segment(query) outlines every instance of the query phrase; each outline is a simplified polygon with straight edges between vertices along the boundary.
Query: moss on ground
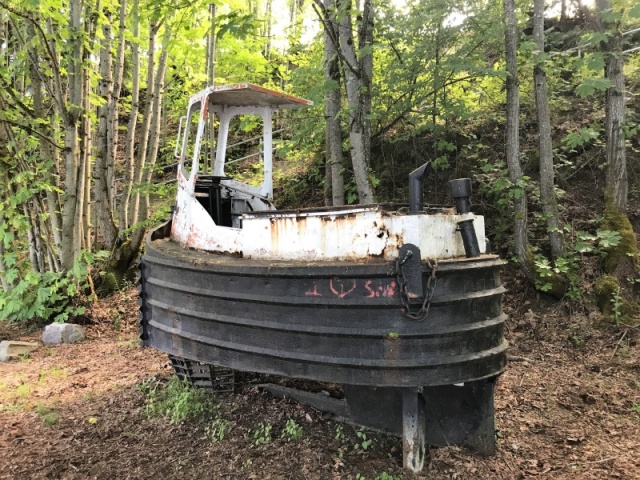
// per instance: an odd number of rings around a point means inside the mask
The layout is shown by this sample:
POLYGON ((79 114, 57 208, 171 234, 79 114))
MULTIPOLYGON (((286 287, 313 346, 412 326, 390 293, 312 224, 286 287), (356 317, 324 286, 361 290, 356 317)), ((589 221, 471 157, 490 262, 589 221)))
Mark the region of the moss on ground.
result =
POLYGON ((620 236, 620 241, 617 246, 610 247, 605 250, 606 255, 604 259, 603 266, 605 272, 609 274, 615 272, 620 264, 626 261, 631 262, 636 269, 637 267, 637 256, 638 252, 636 236, 630 221, 625 213, 620 211, 613 203, 610 197, 607 195, 605 206, 605 213, 602 225, 602 229, 618 232, 620 236))
POLYGON ((554 297, 559 300, 563 298, 567 292, 570 286, 570 282, 566 275, 557 272, 553 270, 546 270, 544 276, 541 275, 540 269, 536 268, 535 258, 533 253, 530 248, 527 252, 525 260, 530 271, 533 272, 536 289, 554 297), (540 288, 542 285, 546 286, 544 290, 540 288))
POLYGON ((610 275, 605 275, 596 283, 594 289, 597 308, 602 312, 604 320, 611 323, 632 323, 634 318, 640 313, 640 306, 637 302, 633 300, 621 285, 617 277, 610 275))

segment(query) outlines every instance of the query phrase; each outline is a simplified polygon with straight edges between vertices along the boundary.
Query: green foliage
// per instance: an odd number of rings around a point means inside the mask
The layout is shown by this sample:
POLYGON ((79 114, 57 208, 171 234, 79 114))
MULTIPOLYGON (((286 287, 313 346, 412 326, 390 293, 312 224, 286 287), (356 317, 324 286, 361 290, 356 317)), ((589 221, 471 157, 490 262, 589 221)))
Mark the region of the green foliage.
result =
MULTIPOLYGON (((90 266, 93 261, 92 255, 85 252, 77 257, 73 269, 67 272, 48 272, 42 273, 28 270, 8 292, 0 292, 0 320, 11 321, 44 321, 64 322, 84 313, 84 306, 78 304, 87 287, 87 280, 90 266)), ((14 267, 13 259, 10 255, 5 257, 5 264, 10 257, 7 279, 18 280, 18 269, 14 267)))
POLYGON ((45 426, 50 427, 55 426, 58 422, 59 418, 59 414, 54 410, 48 408, 42 405, 37 405, 36 410, 41 420, 45 426))
POLYGON ((227 431, 229 425, 229 421, 219 418, 215 418, 213 422, 205 427, 205 433, 212 443, 216 443, 221 442, 224 438, 227 431))
POLYGON ((481 173, 477 175, 480 187, 480 193, 485 201, 490 204, 496 209, 493 215, 495 222, 495 230, 493 234, 493 238, 496 244, 511 246, 512 236, 513 212, 512 208, 514 200, 520 198, 532 189, 529 184, 530 177, 524 176, 516 185, 510 180, 508 170, 504 162, 500 161, 494 163, 490 163, 485 159, 479 160, 481 173))
POLYGON ((386 472, 382 472, 381 474, 376 477, 376 480, 401 480, 401 477, 399 476, 395 476, 386 472))
POLYGON ((574 149, 580 147, 584 147, 588 144, 596 140, 600 137, 600 132, 592 127, 586 127, 574 132, 569 132, 562 141, 564 145, 573 150, 574 149))
POLYGON ((277 208, 298 208, 317 204, 323 193, 324 183, 324 173, 322 167, 315 163, 305 166, 303 165, 290 167, 286 172, 276 172, 274 176, 274 197, 277 203, 277 208))
POLYGON ((611 304, 611 309, 612 317, 616 325, 621 321, 622 315, 623 299, 620 286, 614 291, 610 300, 611 304))
POLYGON ((608 89, 611 85, 610 80, 604 77, 595 77, 591 78, 585 78, 582 82, 576 89, 576 94, 581 97, 585 97, 590 96, 599 91, 604 91, 608 89))
POLYGON ((574 332, 569 337, 574 347, 581 347, 584 345, 585 341, 584 337, 578 333, 574 332))
POLYGON ((266 444, 272 442, 272 434, 271 436, 272 429, 272 425, 268 423, 260 422, 256 428, 253 433, 253 446, 258 447, 266 444))
POLYGON ((149 418, 165 418, 170 424, 175 425, 189 419, 203 418, 215 412, 216 407, 211 398, 204 390, 197 389, 189 385, 188 381, 181 381, 177 376, 173 376, 165 383, 152 380, 145 382, 140 386, 146 400, 145 411, 149 418))
POLYGON ((617 325, 625 323, 640 312, 640 306, 628 295, 618 279, 612 275, 605 275, 595 283, 594 288, 596 303, 605 320, 617 325))
POLYGON ((363 428, 362 428, 356 432, 357 440, 354 446, 354 450, 359 450, 366 451, 372 445, 373 441, 372 439, 368 438, 367 434, 363 428))
POLYGON ((634 262, 637 257, 638 252, 636 236, 628 217, 624 212, 620 212, 609 198, 605 198, 605 215, 602 224, 602 230, 611 232, 611 238, 608 239, 608 244, 602 248, 605 254, 604 263, 604 269, 606 273, 611 273, 615 271, 621 263, 629 261, 634 262))
MULTIPOLYGON (((564 257, 556 260, 554 267, 545 256, 537 253, 533 255, 534 271, 536 275, 535 280, 535 285, 538 290, 552 295, 557 298, 562 298, 567 292, 570 284, 575 287, 575 281, 576 279, 574 271, 575 267, 573 257, 564 257)), ((576 292, 572 292, 571 297, 579 296, 579 290, 576 292)))
POLYGON ((298 440, 302 437, 303 431, 302 426, 298 424, 294 419, 288 419, 283 429, 281 434, 281 438, 283 438, 288 441, 293 441, 298 440))
POLYGON ((612 300, 614 296, 619 295, 620 287, 618 280, 614 276, 604 275, 596 284, 594 290, 595 291, 596 303, 599 309, 605 316, 609 317, 613 306, 612 300))
POLYGON ((569 242, 565 246, 565 254, 552 264, 544 255, 535 252, 532 256, 532 262, 536 276, 535 283, 537 289, 550 294, 557 298, 566 297, 577 302, 582 296, 582 288, 580 273, 582 256, 588 254, 594 254, 606 257, 608 250, 618 245, 621 236, 615 231, 599 229, 595 234, 583 231, 579 231, 572 235, 569 242))

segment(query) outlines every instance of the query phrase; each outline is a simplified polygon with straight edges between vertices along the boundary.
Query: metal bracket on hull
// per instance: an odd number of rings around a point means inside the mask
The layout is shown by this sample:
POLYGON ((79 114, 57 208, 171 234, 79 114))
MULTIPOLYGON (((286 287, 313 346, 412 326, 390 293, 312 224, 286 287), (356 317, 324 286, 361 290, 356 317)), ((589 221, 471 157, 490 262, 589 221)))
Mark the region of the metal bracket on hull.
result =
POLYGON ((422 276, 421 254, 420 248, 412 244, 405 244, 400 248, 398 257, 396 261, 396 269, 404 315, 409 318, 420 321, 425 320, 428 315, 431 302, 436 286, 436 274, 438 263, 434 260, 426 259, 426 265, 430 270, 426 290, 423 285, 422 276), (416 299, 422 299, 423 301, 420 309, 416 312, 412 312, 410 302, 416 299))

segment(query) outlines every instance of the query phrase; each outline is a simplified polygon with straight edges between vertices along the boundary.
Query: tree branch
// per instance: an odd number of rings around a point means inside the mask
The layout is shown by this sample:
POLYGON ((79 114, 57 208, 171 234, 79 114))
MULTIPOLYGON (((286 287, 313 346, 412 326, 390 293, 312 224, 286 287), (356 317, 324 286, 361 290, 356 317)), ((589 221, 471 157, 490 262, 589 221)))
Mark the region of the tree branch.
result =
MULTIPOLYGON (((55 98, 61 113, 66 116, 66 111, 64 108, 64 102, 62 96, 62 83, 59 66, 57 62, 57 57, 52 50, 44 32, 38 22, 26 13, 9 7, 4 1, 0 0, 0 7, 4 8, 11 13, 30 22, 36 29, 44 45, 51 62, 56 81, 57 88, 55 92, 51 91, 47 82, 42 76, 39 67, 37 58, 34 59, 29 51, 27 52, 30 62, 34 65, 36 72, 47 89, 52 98, 55 98)), ((22 45, 26 47, 26 43, 13 19, 11 19, 14 29, 20 40, 22 45)))
MULTIPOLYGON (((392 128, 400 121, 409 113, 413 110, 413 106, 410 106, 402 111, 398 116, 387 125, 381 129, 372 136, 372 140, 374 140, 388 132, 392 128)), ((466 76, 458 78, 453 80, 447 81, 437 89, 434 89, 428 93, 422 96, 419 101, 422 101, 427 98, 438 93, 441 89, 454 84, 471 79, 471 75, 466 76)))
POLYGON ((341 51, 337 33, 335 29, 334 22, 330 17, 329 13, 325 7, 321 0, 313 0, 313 7, 326 32, 327 32, 341 61, 347 66, 352 73, 358 77, 360 76, 359 71, 347 61, 341 51), (321 13, 318 8, 322 10, 321 13))
POLYGON ((64 149, 64 146, 59 145, 53 140, 47 136, 33 128, 27 125, 21 124, 12 120, 6 118, 0 117, 0 122, 8 124, 23 130, 30 134, 34 135, 47 142, 57 149, 62 150, 64 149))

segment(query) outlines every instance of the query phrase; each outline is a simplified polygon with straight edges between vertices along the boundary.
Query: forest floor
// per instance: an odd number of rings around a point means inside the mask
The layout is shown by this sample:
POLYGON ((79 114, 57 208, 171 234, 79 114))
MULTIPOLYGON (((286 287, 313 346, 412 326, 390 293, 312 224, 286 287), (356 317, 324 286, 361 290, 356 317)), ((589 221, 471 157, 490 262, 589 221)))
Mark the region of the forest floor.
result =
MULTIPOLYGON (((640 479, 640 348, 637 343, 639 329, 630 326, 606 327, 597 324, 596 315, 581 311, 569 311, 567 304, 547 303, 528 288, 506 295, 504 309, 511 317, 506 326, 511 362, 497 384, 495 401, 497 454, 485 459, 456 447, 432 449, 421 476, 402 472, 401 441, 393 436, 361 431, 332 420, 330 416, 303 405, 273 397, 247 384, 241 392, 216 398, 215 423, 198 418, 173 425, 168 419, 148 416, 149 392, 165 385, 172 371, 164 354, 138 346, 135 290, 118 293, 93 308, 86 342, 54 347, 43 346, 23 360, 0 364, 0 478, 5 479, 206 479, 494 479, 610 479, 640 479), (303 434, 298 439, 287 438, 287 421, 303 434)), ((17 325, 0 324, 0 339, 39 340, 40 330, 28 332, 17 325)))

